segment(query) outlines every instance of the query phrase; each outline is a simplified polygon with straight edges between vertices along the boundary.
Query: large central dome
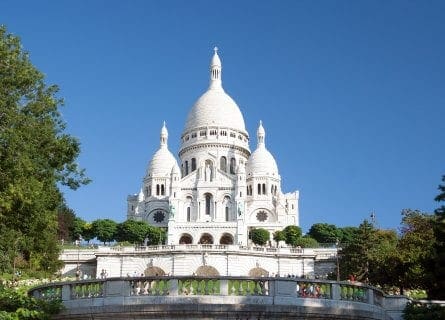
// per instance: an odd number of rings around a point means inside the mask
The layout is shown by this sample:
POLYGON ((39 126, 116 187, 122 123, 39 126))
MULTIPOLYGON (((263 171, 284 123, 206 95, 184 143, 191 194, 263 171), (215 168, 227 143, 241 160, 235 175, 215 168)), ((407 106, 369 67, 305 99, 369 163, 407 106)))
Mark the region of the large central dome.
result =
POLYGON ((221 81, 221 62, 216 49, 210 65, 210 84, 209 88, 196 102, 190 111, 187 118, 184 130, 184 134, 197 128, 214 126, 234 129, 237 131, 247 134, 244 121, 243 116, 236 102, 224 91, 221 81))

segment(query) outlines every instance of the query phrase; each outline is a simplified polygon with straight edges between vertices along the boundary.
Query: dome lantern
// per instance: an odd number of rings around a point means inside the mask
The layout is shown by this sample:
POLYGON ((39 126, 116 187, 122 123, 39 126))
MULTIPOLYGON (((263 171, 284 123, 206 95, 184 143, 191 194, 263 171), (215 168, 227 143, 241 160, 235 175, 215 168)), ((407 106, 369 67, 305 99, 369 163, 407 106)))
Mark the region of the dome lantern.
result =
POLYGON ((257 140, 258 148, 263 147, 265 147, 265 130, 263 126, 262 125, 262 121, 260 120, 258 129, 257 130, 257 140))
POLYGON ((221 71, 222 67, 221 61, 218 55, 218 49, 216 46, 214 49, 214 54, 211 61, 210 68, 210 85, 209 89, 222 89, 221 71))

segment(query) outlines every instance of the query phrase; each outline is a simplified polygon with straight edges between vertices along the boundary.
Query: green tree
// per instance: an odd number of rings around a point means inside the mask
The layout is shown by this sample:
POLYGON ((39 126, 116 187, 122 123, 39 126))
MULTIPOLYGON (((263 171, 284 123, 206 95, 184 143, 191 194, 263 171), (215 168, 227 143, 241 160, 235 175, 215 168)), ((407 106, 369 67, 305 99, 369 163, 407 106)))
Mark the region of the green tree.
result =
POLYGON ((270 234, 268 230, 261 228, 255 228, 250 231, 250 237, 253 243, 257 245, 263 246, 264 245, 268 242, 270 238, 270 234))
POLYGON ((284 235, 286 244, 293 246, 297 246, 298 244, 298 242, 302 235, 302 232, 300 227, 292 225, 285 227, 283 230, 284 235))
POLYGON ((341 236, 340 232, 339 231, 335 225, 324 223, 317 223, 313 225, 312 225, 308 233, 309 237, 310 236, 318 242, 321 243, 335 243, 340 240, 341 236))
POLYGON ((127 241, 136 244, 141 244, 150 232, 150 226, 144 221, 126 220, 125 222, 118 224, 116 234, 116 240, 120 242, 127 241))
POLYGON ((167 238, 166 232, 165 228, 154 227, 154 226, 149 225, 147 236, 147 245, 153 245, 164 244, 167 238))
POLYGON ((435 210, 435 218, 433 228, 435 240, 433 251, 433 255, 428 266, 429 272, 429 279, 428 294, 430 298, 435 299, 445 300, 445 206, 443 203, 445 202, 445 175, 442 175, 442 181, 444 184, 438 186, 440 193, 435 197, 435 201, 443 204, 440 207, 435 210))
POLYGON ((59 240, 74 241, 73 234, 73 230, 75 226, 75 222, 76 216, 73 210, 68 207, 65 203, 61 203, 63 204, 58 208, 57 216, 58 220, 58 225, 57 232, 59 240))
POLYGON ((354 242, 358 231, 358 228, 356 227, 348 226, 346 227, 338 228, 339 242, 340 244, 344 244, 345 245, 354 242))
POLYGON ((377 235, 373 225, 366 220, 365 219, 358 229, 356 240, 355 242, 347 244, 341 251, 341 265, 340 263, 341 278, 346 279, 349 275, 353 274, 358 281, 368 282, 369 276, 370 253, 373 247, 377 245, 377 235))
POLYGON ((402 217, 401 236, 397 245, 396 252, 399 259, 399 269, 391 277, 397 281, 396 285, 400 287, 402 294, 404 288, 416 289, 421 288, 425 288, 427 284, 427 264, 430 260, 433 254, 434 238, 434 230, 433 232, 434 219, 432 215, 415 210, 406 209, 402 211, 402 217))
POLYGON ((95 231, 92 224, 84 221, 80 219, 81 220, 76 220, 79 225, 81 232, 80 234, 83 239, 88 242, 93 239, 96 235, 95 236, 95 231))
POLYGON ((295 245, 303 248, 315 248, 319 247, 319 243, 313 238, 308 235, 305 235, 305 236, 298 238, 295 245))
POLYGON ((108 219, 98 219, 92 222, 92 232, 95 237, 99 240, 105 244, 106 242, 110 242, 114 240, 115 240, 116 230, 117 232, 117 224, 115 221, 108 219))
MULTIPOLYGON (((64 132, 65 125, 58 110, 63 101, 57 96, 58 86, 46 86, 44 79, 44 75, 32 65, 27 52, 23 51, 19 38, 7 32, 5 27, 0 27, 0 203, 0 252, 8 252, 11 245, 9 236, 19 237, 20 241, 17 250, 30 267, 47 271, 55 270, 58 264, 57 227, 57 210, 63 202, 63 196, 59 189, 60 184, 75 189, 89 181, 75 163, 80 151, 78 140, 64 132)), ((1 260, 0 271, 10 271, 10 265, 1 260)))
MULTIPOLYGON (((71 240, 77 240, 82 238, 86 240, 87 240, 85 236, 84 235, 84 230, 86 223, 87 225, 86 221, 79 217, 75 217, 73 222, 73 226, 71 230, 69 231, 71 232, 70 235, 71 240)), ((88 239, 89 240, 92 238, 88 239)))
POLYGON ((285 241, 285 235, 283 231, 279 230, 277 231, 273 234, 273 238, 277 243, 277 245, 279 241, 285 241))

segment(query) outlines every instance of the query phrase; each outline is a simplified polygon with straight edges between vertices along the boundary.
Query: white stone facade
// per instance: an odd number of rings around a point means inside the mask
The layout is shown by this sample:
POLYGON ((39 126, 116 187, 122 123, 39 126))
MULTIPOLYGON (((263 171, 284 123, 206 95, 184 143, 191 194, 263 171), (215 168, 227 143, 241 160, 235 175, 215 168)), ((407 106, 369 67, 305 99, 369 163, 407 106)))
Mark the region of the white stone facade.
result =
POLYGON ((168 134, 165 122, 161 130, 159 150, 155 153, 148 166, 139 194, 128 196, 127 218, 146 221, 152 225, 167 228, 168 232, 167 244, 202 244, 249 245, 248 234, 251 228, 265 228, 271 233, 271 245, 273 233, 290 225, 299 225, 298 191, 284 194, 281 189, 281 179, 275 159, 267 149, 265 141, 265 132, 261 120, 257 132, 257 148, 252 154, 249 147, 249 135, 245 128, 243 115, 235 102, 223 89, 221 78, 221 62, 216 49, 210 67, 210 85, 207 91, 201 96, 190 110, 181 138, 181 146, 179 152, 179 165, 167 146, 168 134))

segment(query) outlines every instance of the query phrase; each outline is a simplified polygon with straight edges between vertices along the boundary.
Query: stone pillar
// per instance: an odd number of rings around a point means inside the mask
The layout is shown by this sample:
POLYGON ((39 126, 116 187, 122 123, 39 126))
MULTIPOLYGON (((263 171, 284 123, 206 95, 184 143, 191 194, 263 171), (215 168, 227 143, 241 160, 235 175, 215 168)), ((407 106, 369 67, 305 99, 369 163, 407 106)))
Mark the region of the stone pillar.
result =
POLYGON ((62 301, 67 301, 71 300, 71 285, 69 284, 64 284, 62 288, 62 301))
POLYGON ((341 298, 341 289, 339 284, 337 283, 333 283, 331 287, 332 300, 340 300, 341 298))
POLYGON ((229 281, 226 279, 222 279, 224 280, 220 280, 220 291, 222 296, 228 296, 229 294, 229 290, 228 285, 229 281))
POLYGON ((368 287, 366 291, 367 293, 367 302, 372 305, 374 304, 374 290, 373 290, 369 288, 368 287))
POLYGON ((178 296, 178 279, 170 279, 170 286, 169 295, 172 296, 178 296))

